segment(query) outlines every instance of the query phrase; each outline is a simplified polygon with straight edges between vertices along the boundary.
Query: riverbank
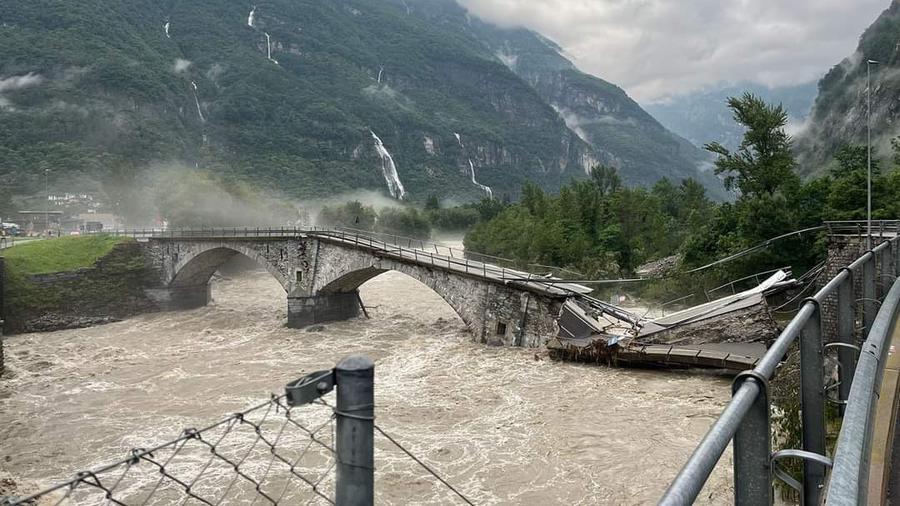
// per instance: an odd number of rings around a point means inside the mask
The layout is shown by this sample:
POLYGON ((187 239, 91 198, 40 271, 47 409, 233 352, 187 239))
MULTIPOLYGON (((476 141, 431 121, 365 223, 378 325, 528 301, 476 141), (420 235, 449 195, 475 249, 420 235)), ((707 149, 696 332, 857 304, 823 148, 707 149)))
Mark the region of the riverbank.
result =
POLYGON ((99 235, 51 239, 20 245, 4 250, 3 299, 3 314, 5 322, 4 333, 39 332, 78 328, 117 321, 126 317, 153 310, 155 305, 144 295, 144 289, 157 282, 152 270, 147 266, 139 245, 129 238, 99 235))

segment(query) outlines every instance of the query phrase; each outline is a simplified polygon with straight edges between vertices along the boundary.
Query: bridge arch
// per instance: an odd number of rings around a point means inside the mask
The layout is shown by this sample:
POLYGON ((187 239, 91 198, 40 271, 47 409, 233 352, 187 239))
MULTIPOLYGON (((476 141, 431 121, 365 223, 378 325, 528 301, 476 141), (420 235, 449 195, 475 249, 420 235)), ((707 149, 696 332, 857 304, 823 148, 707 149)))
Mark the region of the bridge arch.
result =
POLYGON ((480 324, 470 300, 463 300, 453 288, 448 276, 444 273, 432 271, 395 262, 387 262, 388 266, 378 261, 374 261, 369 265, 359 266, 332 280, 318 290, 317 295, 326 297, 331 296, 339 296, 343 294, 357 294, 360 287, 367 282, 383 274, 390 272, 399 272, 417 281, 436 294, 449 305, 462 320, 473 334, 480 330, 475 326, 480 324))
POLYGON ((255 248, 244 245, 239 242, 223 244, 208 244, 203 247, 191 249, 178 256, 171 270, 169 286, 177 288, 207 285, 215 272, 223 265, 237 255, 241 255, 252 260, 271 274, 288 293, 292 288, 290 280, 260 252, 255 248))

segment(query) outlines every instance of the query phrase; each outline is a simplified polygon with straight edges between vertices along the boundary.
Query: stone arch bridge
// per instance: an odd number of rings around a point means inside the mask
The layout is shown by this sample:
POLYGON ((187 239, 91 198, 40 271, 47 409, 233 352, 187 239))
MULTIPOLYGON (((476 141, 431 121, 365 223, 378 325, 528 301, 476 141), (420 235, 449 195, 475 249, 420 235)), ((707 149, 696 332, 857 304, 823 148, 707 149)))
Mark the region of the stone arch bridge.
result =
POLYGON ((212 231, 178 231, 141 234, 140 240, 149 261, 160 276, 160 285, 146 292, 162 309, 185 309, 205 306, 210 300, 209 280, 215 271, 232 257, 239 254, 249 257, 265 268, 283 287, 287 296, 288 326, 298 328, 314 324, 344 320, 359 316, 362 305, 358 288, 365 282, 387 271, 399 271, 428 286, 448 303, 466 324, 477 342, 509 346, 538 347, 557 333, 557 321, 566 298, 587 290, 577 285, 541 283, 540 277, 492 265, 411 247, 402 247, 359 234, 334 231, 268 230, 225 229, 212 231))

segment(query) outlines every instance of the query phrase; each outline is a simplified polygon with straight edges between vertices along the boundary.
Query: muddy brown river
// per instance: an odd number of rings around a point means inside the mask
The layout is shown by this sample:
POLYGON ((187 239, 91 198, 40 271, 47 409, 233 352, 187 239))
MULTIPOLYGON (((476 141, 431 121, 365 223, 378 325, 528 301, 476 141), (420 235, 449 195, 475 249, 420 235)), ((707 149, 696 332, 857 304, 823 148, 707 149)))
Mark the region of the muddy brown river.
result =
MULTIPOLYGON (((445 302, 425 286, 399 273, 386 273, 361 288, 372 319, 329 324, 317 333, 285 328, 285 294, 279 285, 264 272, 251 272, 216 280, 213 304, 199 310, 140 316, 120 323, 80 330, 6 337, 7 373, 0 382, 0 477, 15 480, 21 492, 32 492, 90 468, 120 459, 132 448, 150 446, 176 437, 182 428, 202 426, 282 392, 286 383, 312 371, 329 368, 348 354, 366 354, 376 361, 376 412, 379 423, 477 504, 654 504, 728 400, 729 379, 707 374, 617 369, 553 362, 532 350, 487 347, 472 343, 462 322, 445 302)), ((376 453, 376 501, 380 504, 456 504, 454 496, 379 436, 376 453)), ((700 498, 702 503, 730 503, 730 459, 727 455, 700 498)))

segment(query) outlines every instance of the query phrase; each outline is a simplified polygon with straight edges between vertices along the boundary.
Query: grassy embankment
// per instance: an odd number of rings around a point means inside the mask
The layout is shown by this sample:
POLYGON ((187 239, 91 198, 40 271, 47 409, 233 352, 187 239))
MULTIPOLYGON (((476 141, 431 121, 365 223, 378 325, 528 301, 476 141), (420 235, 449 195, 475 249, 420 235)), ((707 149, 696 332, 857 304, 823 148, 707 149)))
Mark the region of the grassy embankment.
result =
POLYGON ((76 236, 36 241, 11 247, 5 250, 2 255, 6 258, 6 267, 8 272, 21 276, 71 271, 92 266, 98 260, 112 251, 116 245, 132 239, 103 235, 93 235, 91 236, 76 236))
POLYGON ((9 330, 20 331, 26 321, 41 317, 46 314, 76 314, 103 312, 103 308, 108 306, 114 311, 117 304, 125 305, 146 278, 148 272, 138 249, 127 247, 134 243, 133 239, 101 235, 49 239, 15 246, 1 252, 5 259, 4 302, 4 314, 9 330), (99 261, 103 266, 93 274, 70 279, 57 280, 51 283, 37 283, 31 278, 35 275, 69 272, 96 267, 99 261))

